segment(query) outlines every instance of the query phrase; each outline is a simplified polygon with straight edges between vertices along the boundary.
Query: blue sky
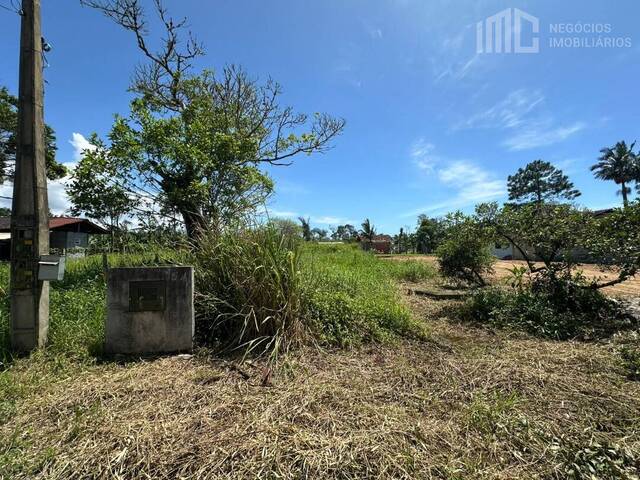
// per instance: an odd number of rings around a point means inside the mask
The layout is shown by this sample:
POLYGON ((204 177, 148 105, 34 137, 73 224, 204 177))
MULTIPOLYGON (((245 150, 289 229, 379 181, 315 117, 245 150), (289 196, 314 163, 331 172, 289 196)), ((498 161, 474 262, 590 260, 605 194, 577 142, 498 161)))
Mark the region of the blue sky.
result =
MULTIPOLYGON (((542 158, 563 168, 583 194, 578 203, 595 209, 621 203, 613 183, 594 180, 589 169, 600 149, 623 139, 631 142, 639 136, 640 34, 637 29, 640 7, 638 0, 551 1, 353 0, 238 0, 234 1, 165 0, 174 17, 188 16, 193 31, 206 46, 207 54, 197 67, 218 69, 228 63, 240 64, 254 76, 275 78, 284 88, 282 102, 306 112, 324 111, 347 119, 346 130, 327 154, 300 158, 292 167, 272 169, 278 192, 268 206, 274 216, 310 216, 314 226, 325 227, 346 222, 358 224, 368 216, 381 232, 394 233, 402 226, 413 226, 419 212, 434 216, 456 209, 469 210, 479 201, 505 200, 506 176, 533 159, 542 158), (539 38, 539 54, 476 53, 476 23, 507 8, 518 8, 539 19, 538 34, 523 26, 523 44, 539 38), (574 25, 608 25, 607 33, 557 33, 574 25), (579 46, 550 46, 550 38, 579 38, 579 46), (599 37, 612 39, 613 46, 593 46, 599 37)), ((59 161, 73 162, 91 132, 107 133, 115 113, 127 113, 130 96, 126 91, 134 66, 142 60, 130 35, 76 0, 43 0, 43 34, 54 47, 48 58, 45 117, 58 133, 59 161)), ((17 92, 19 17, 3 9, 0 13, 0 83, 17 92)), ((50 207, 59 214, 66 207, 62 184, 50 185, 50 207)))

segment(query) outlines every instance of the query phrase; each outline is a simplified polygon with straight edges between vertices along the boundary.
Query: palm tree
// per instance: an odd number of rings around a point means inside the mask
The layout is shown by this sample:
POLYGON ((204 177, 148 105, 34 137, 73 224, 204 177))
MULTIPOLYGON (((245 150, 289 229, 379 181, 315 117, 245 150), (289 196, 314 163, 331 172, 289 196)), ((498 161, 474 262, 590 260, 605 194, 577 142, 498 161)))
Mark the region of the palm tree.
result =
POLYGON ((375 228, 367 217, 364 222, 361 224, 362 228, 361 232, 361 236, 368 240, 367 248, 371 246, 376 233, 375 228))
POLYGON ((312 234, 310 224, 310 220, 303 217, 298 217, 299 222, 300 220, 302 231, 302 235, 304 240, 307 241, 311 241, 312 237, 312 234))
POLYGON ((629 146, 623 141, 617 143, 613 148, 604 148, 600 150, 601 155, 598 160, 598 162, 591 167, 591 171, 595 172, 595 177, 604 180, 610 180, 621 186, 620 194, 622 195, 624 207, 628 206, 628 194, 632 191, 627 185, 637 179, 638 167, 638 156, 633 151, 636 141, 629 146))

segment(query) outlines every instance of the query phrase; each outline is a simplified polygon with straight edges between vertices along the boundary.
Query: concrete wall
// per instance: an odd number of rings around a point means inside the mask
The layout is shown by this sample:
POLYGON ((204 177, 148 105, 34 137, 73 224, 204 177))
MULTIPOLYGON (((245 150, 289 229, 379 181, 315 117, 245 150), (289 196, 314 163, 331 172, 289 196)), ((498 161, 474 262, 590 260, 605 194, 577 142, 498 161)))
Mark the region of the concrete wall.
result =
POLYGON ((108 277, 106 339, 105 348, 107 353, 135 354, 189 351, 193 346, 194 325, 193 282, 193 267, 153 267, 151 268, 115 268, 109 270, 108 277), (155 292, 159 295, 157 299, 150 293, 146 299, 140 296, 135 298, 135 292, 141 285, 146 286, 142 292, 155 292))

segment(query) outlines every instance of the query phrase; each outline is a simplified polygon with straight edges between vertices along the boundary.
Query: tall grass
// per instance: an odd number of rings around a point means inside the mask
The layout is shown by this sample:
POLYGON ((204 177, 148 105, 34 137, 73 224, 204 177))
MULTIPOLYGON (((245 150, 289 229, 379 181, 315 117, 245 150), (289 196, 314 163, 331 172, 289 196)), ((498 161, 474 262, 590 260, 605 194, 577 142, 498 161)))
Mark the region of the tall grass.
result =
MULTIPOLYGON (((111 267, 190 264, 195 266, 196 318, 197 342, 220 351, 268 352, 273 356, 312 337, 317 343, 333 346, 352 346, 368 341, 383 341, 395 335, 421 336, 425 333, 422 325, 413 319, 398 297, 395 281, 418 281, 435 274, 430 266, 416 262, 397 262, 380 260, 354 246, 305 244, 270 227, 264 227, 231 232, 203 238, 198 250, 156 250, 143 254, 109 255, 108 262, 111 267)), ((97 255, 68 261, 64 281, 51 283, 50 330, 47 352, 80 359, 93 359, 101 353, 106 313, 106 289, 102 257, 97 255)), ((10 358, 9 335, 8 265, 0 265, 0 361, 5 362, 10 358)))
POLYGON ((247 351, 268 351, 275 354, 302 340, 305 332, 301 296, 300 252, 295 238, 280 234, 274 227, 264 227, 224 233, 220 235, 201 238, 199 249, 195 252, 197 330, 200 340, 227 349, 243 348, 247 351))
POLYGON ((425 336, 424 325, 414 319, 400 300, 395 284, 396 280, 422 280, 435 274, 430 266, 416 262, 397 262, 380 260, 370 253, 364 252, 354 245, 310 245, 305 248, 303 256, 304 284, 306 313, 311 328, 323 343, 342 346, 356 345, 371 340, 379 341, 388 339, 397 334, 415 336, 425 336))

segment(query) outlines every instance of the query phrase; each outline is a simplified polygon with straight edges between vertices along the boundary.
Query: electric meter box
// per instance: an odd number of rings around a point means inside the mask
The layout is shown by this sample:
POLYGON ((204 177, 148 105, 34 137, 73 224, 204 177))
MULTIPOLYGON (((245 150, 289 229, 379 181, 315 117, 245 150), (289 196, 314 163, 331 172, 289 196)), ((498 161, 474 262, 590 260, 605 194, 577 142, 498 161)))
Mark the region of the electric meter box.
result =
POLYGON ((65 264, 65 256, 49 255, 42 255, 39 260, 38 279, 42 281, 60 281, 64 278, 65 264))

